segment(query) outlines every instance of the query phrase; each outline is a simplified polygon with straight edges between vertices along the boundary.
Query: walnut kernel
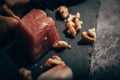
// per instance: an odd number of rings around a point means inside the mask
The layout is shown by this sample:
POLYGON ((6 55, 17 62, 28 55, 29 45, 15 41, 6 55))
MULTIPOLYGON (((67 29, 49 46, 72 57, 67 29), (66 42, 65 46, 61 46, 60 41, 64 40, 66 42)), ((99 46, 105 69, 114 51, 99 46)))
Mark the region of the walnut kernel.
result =
POLYGON ((65 48, 63 47, 71 48, 71 44, 70 46, 67 42, 63 41, 59 41, 55 43, 54 42, 53 47, 58 48, 65 48))
POLYGON ((61 15, 63 18, 67 18, 69 14, 68 8, 65 6, 61 6, 57 9, 58 11, 61 15))
POLYGON ((53 55, 52 57, 48 59, 45 63, 45 66, 51 67, 53 65, 65 65, 64 61, 60 60, 62 59, 56 55, 53 55))

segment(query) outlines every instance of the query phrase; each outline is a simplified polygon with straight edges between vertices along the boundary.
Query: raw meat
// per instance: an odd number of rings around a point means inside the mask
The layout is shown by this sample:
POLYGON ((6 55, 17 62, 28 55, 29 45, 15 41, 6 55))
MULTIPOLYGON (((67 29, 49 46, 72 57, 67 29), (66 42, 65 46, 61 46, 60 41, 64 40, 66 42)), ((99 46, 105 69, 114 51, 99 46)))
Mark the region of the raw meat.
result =
POLYGON ((27 54, 28 54, 32 55, 29 57, 33 59, 36 60, 42 56, 44 54, 51 48, 53 44, 59 40, 59 36, 55 26, 55 23, 53 19, 49 17, 47 17, 46 13, 44 11, 37 9, 32 9, 29 13, 22 18, 20 22, 20 26, 17 29, 17 42, 20 47, 21 45, 22 50, 27 54))

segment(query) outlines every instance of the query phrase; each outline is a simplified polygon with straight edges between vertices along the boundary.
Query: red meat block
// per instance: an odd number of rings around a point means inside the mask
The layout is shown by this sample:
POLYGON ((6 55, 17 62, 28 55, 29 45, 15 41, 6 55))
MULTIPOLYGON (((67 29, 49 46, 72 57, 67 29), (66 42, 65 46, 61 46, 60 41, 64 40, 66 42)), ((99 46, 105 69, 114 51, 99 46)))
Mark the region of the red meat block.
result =
POLYGON ((46 53, 47 53, 50 48, 51 48, 53 44, 59 40, 59 36, 55 26, 55 23, 53 19, 49 17, 47 17, 46 13, 44 11, 37 9, 32 9, 29 13, 22 18, 20 22, 20 26, 17 29, 17 41, 18 45, 22 48, 21 51, 22 49, 25 53, 26 54, 30 55, 29 57, 35 60, 36 60, 42 56, 46 53))

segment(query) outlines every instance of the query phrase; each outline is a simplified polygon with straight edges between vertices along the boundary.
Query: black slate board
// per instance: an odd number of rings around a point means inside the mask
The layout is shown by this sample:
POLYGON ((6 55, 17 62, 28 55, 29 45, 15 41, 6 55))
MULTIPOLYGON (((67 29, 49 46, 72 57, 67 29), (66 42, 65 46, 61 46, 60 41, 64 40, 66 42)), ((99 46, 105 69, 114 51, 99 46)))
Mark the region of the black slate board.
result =
MULTIPOLYGON (((89 44, 84 43, 81 39, 81 32, 86 31, 89 29, 97 26, 97 19, 99 3, 99 0, 81 0, 83 1, 72 2, 65 4, 68 6, 69 10, 70 13, 75 14, 76 12, 80 12, 81 16, 81 20, 83 21, 83 27, 81 31, 79 32, 75 38, 70 38, 67 34, 66 36, 65 23, 58 15, 57 17, 56 9, 60 4, 64 4, 60 2, 53 2, 49 5, 50 4, 47 4, 39 9, 44 9, 48 15, 49 16, 50 16, 55 20, 57 29, 61 39, 67 41, 70 45, 71 43, 72 47, 71 49, 57 50, 51 50, 39 60, 33 64, 31 65, 27 65, 26 63, 27 61, 18 54, 16 53, 11 53, 7 50, 12 46, 15 45, 11 43, 7 48, 5 48, 1 49, 0 60, 0 65, 2 65, 0 68, 0 75, 3 77, 0 77, 5 79, 5 80, 9 79, 13 80, 17 80, 18 78, 23 79, 18 75, 18 71, 17 71, 19 67, 25 67, 31 70, 33 75, 34 80, 36 80, 37 76, 42 73, 42 72, 46 70, 46 68, 44 66, 45 61, 50 57, 55 54, 59 56, 65 61, 66 65, 67 65, 72 69, 74 76, 74 80, 84 80, 88 79, 89 75, 89 73, 91 58, 90 54, 91 54, 93 50, 92 49, 93 46, 89 44), (44 7, 47 5, 48 7, 44 7), (43 66, 43 68, 40 67, 43 66), (5 77, 6 76, 8 77, 5 77)), ((31 6, 22 6, 27 8, 28 7, 28 11, 25 11, 21 9, 23 12, 23 14, 24 14, 30 10, 30 9, 35 8, 39 8, 39 6, 32 7, 35 5, 33 5, 31 6)), ((19 14, 19 10, 17 8, 15 9, 12 10, 19 16, 22 17, 23 15, 19 14)))

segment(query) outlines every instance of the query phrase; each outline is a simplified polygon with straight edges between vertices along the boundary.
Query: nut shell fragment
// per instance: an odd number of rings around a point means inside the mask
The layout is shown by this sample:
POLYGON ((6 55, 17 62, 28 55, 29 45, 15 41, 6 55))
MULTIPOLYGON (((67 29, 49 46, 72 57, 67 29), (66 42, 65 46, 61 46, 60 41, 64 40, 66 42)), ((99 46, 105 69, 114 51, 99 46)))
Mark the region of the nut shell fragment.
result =
POLYGON ((67 7, 65 6, 61 6, 57 9, 58 11, 61 15, 63 18, 67 18, 69 16, 69 12, 67 7))
POLYGON ((80 20, 80 13, 78 12, 77 11, 76 15, 74 15, 70 14, 66 22, 66 25, 68 34, 69 34, 74 37, 76 36, 77 32, 81 30, 83 22, 80 20))

